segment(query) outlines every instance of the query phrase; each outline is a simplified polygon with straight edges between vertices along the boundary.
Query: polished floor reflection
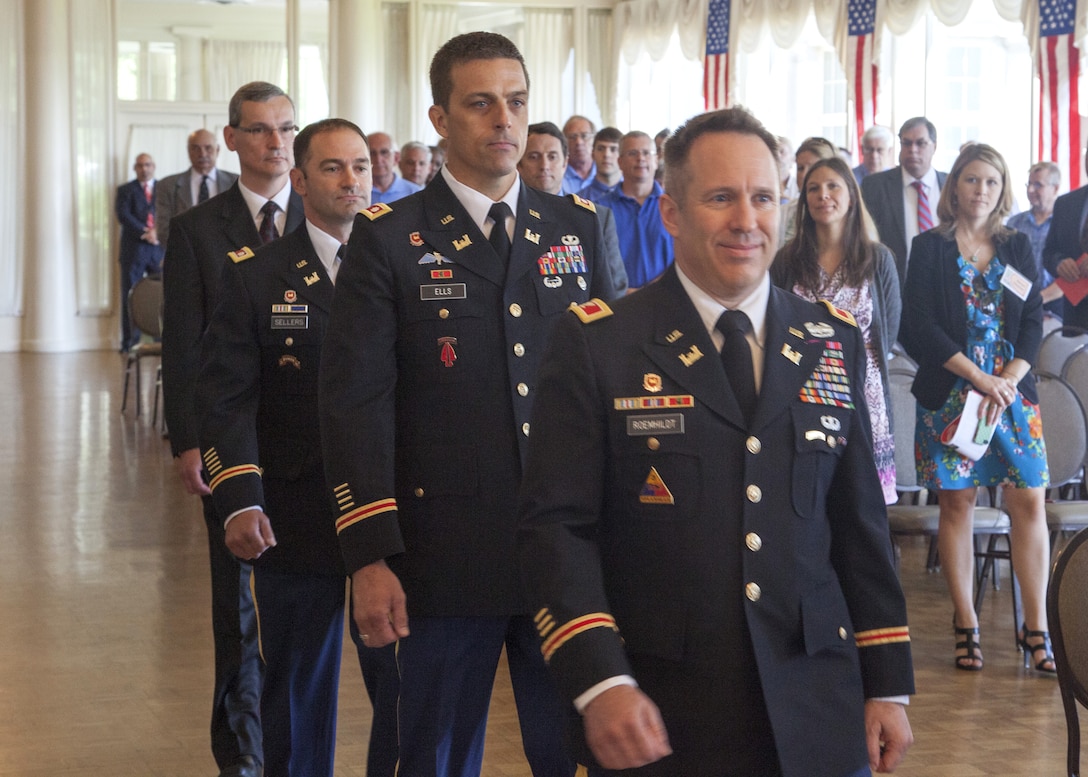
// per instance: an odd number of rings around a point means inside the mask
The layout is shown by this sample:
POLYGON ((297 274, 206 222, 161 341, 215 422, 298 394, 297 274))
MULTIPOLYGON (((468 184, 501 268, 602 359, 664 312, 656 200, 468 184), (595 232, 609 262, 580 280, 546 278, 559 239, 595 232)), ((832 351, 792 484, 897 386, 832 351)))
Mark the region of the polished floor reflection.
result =
MULTIPOLYGON (((206 543, 198 502, 182 493, 173 476, 169 448, 150 421, 151 365, 147 365, 145 415, 120 414, 122 361, 115 353, 0 354, 0 372, 9 376, 0 397, 2 433, 0 491, 5 501, 0 534, 0 777, 202 777, 216 774, 207 741, 211 670, 206 543)), ((1065 759, 1064 720, 1056 681, 1024 670, 1014 646, 1008 583, 987 595, 982 618, 986 670, 977 674, 953 671, 950 613, 941 577, 924 572, 924 546, 919 542, 904 546, 902 574, 909 601, 919 691, 909 710, 917 742, 899 773, 907 777, 1039 776, 1063 774, 1065 759)), ((337 777, 363 776, 369 708, 352 654, 347 655, 342 673, 337 777)), ((527 777, 508 680, 502 670, 496 687, 483 774, 491 777, 527 777)))

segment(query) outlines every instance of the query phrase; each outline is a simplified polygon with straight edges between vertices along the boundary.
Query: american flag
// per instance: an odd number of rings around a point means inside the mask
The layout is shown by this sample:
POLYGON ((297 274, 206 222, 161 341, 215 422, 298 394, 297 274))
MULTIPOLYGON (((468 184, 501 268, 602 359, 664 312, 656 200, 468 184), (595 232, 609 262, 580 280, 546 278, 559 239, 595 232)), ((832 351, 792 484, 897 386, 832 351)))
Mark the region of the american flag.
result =
POLYGON ((730 0, 710 0, 707 20, 706 51, 704 61, 704 102, 706 111, 716 110, 728 107, 729 101, 729 40, 730 18, 730 0))
POLYGON ((1039 158, 1055 160, 1068 176, 1070 190, 1079 188, 1081 177, 1080 119, 1078 101, 1079 69, 1079 51, 1074 42, 1076 0, 1039 0, 1039 22, 1038 69, 1040 80, 1039 158))
POLYGON ((848 30, 846 60, 844 64, 849 89, 854 101, 855 131, 859 150, 861 145, 861 136, 868 127, 875 123, 878 81, 875 26, 876 0, 847 0, 847 18, 848 30))

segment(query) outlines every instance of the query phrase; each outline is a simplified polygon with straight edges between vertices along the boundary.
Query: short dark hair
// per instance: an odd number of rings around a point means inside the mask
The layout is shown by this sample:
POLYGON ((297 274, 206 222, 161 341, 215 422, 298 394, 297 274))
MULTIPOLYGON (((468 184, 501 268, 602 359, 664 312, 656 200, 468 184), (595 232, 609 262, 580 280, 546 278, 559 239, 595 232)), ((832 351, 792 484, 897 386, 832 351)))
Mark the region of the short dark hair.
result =
POLYGON ((313 138, 320 134, 340 130, 348 130, 357 133, 369 147, 369 141, 364 132, 355 124, 349 120, 338 118, 328 118, 309 124, 296 135, 293 144, 293 151, 295 163, 295 167, 301 170, 310 157, 310 148, 313 138))
POLYGON ((899 136, 901 140, 904 133, 918 126, 924 125, 931 141, 936 145, 937 139, 937 131, 935 125, 925 117, 920 116, 911 118, 904 122, 899 131, 899 136))
POLYGON ((517 61, 521 65, 525 78, 527 90, 529 85, 529 75, 522 55, 514 43, 504 36, 496 33, 480 31, 459 35, 446 42, 438 51, 432 60, 429 72, 433 103, 448 111, 453 87, 452 70, 457 65, 479 60, 510 59, 517 61))
POLYGON ((566 139, 562 132, 557 125, 549 121, 528 125, 527 135, 549 135, 556 138, 560 143, 564 160, 568 155, 568 147, 566 139))
POLYGON ((278 97, 286 97, 294 110, 295 106, 292 100, 280 87, 268 82, 254 81, 244 85, 236 91, 229 102, 228 111, 228 125, 236 128, 240 125, 242 104, 246 102, 257 102, 262 103, 278 97))
POLYGON ((617 144, 622 140, 623 134, 617 127, 608 126, 603 128, 596 133, 593 142, 594 147, 600 142, 616 143, 617 144))
POLYGON ((672 134, 665 145, 666 189, 675 200, 681 203, 684 193, 686 164, 692 147, 696 140, 704 135, 712 133, 732 133, 755 136, 766 145, 777 165, 777 140, 752 113, 742 107, 735 107, 701 114, 687 121, 672 134))

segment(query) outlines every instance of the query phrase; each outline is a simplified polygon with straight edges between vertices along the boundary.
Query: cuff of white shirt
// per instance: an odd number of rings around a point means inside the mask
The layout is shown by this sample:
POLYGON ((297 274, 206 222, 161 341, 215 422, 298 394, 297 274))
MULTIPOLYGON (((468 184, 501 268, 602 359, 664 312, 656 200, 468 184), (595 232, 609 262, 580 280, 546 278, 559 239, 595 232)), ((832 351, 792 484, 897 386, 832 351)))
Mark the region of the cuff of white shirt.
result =
POLYGON ((872 701, 877 701, 901 704, 905 706, 909 706, 909 702, 910 700, 908 695, 901 695, 903 696, 881 697, 874 697, 867 700, 872 701))
POLYGON ((247 507, 231 512, 223 522, 224 531, 232 519, 241 513, 252 510, 260 510, 262 509, 260 505, 255 505, 247 507))
POLYGON ((614 687, 624 685, 632 687, 639 687, 634 678, 628 675, 619 675, 604 680, 594 685, 574 699, 574 705, 579 714, 583 713, 585 709, 593 700, 606 691, 614 687))

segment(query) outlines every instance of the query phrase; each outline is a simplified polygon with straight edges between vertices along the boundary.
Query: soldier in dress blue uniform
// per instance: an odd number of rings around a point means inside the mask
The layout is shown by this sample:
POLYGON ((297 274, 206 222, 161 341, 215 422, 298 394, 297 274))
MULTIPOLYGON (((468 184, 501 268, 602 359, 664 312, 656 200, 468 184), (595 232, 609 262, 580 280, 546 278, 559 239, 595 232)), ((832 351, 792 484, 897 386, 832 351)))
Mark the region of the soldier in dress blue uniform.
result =
MULTIPOLYGON (((301 198, 306 221, 288 235, 255 250, 236 250, 224 269, 220 300, 204 338, 199 389, 202 452, 217 513, 225 518, 225 544, 237 557, 251 561, 264 676, 260 705, 265 775, 332 777, 345 593, 345 573, 335 533, 321 455, 317 414, 318 368, 337 273, 356 214, 370 203, 370 159, 366 138, 356 124, 340 119, 326 119, 306 127, 294 140, 295 165, 290 174, 293 187, 301 198)), ((393 776, 396 758, 395 687, 385 707, 376 699, 367 774, 393 776)), ((380 654, 363 669, 368 686, 383 676, 380 654)), ((390 649, 385 672, 395 682, 396 670, 390 649)))
POLYGON ((574 765, 562 747, 563 714, 518 585, 514 555, 516 491, 520 481, 539 358, 552 324, 571 304, 613 294, 614 282, 601 258, 602 232, 592 204, 579 198, 559 198, 525 187, 515 169, 526 143, 528 78, 520 52, 504 36, 474 32, 448 41, 431 65, 433 126, 448 143, 446 163, 425 190, 390 205, 374 204, 357 218, 339 281, 323 355, 320 396, 325 465, 337 514, 336 525, 354 596, 353 616, 368 646, 396 642, 401 674, 399 775, 478 775, 493 678, 501 650, 506 647, 527 758, 536 776, 573 774, 574 765))
POLYGON ((894 570, 882 493, 872 457, 863 392, 865 347, 851 315, 772 288, 767 275, 777 244, 779 191, 774 137, 742 109, 697 116, 668 141, 663 221, 675 239, 675 263, 658 282, 611 305, 597 300, 580 306, 557 324, 540 372, 520 510, 519 557, 546 659, 582 719, 575 728, 589 765, 610 774, 699 777, 850 777, 894 769, 912 740, 903 704, 913 684, 904 598, 894 570))

